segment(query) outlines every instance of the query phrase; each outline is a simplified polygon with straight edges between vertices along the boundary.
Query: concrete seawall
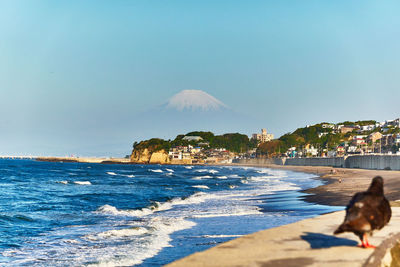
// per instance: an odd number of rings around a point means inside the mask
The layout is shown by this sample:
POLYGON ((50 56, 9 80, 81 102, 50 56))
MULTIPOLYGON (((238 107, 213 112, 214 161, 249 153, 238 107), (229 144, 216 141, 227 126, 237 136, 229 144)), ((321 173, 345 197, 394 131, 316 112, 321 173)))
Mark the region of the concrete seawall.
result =
POLYGON ((261 159, 243 159, 235 160, 234 163, 243 164, 265 165, 272 164, 278 165, 301 166, 329 166, 334 167, 357 168, 367 169, 382 170, 400 170, 400 155, 356 155, 354 156, 339 157, 309 158, 283 158, 261 159))
POLYGON ((366 266, 370 267, 387 266, 399 266, 397 249, 399 251, 398 238, 398 226, 400 222, 400 208, 392 208, 394 214, 389 224, 370 238, 371 243, 379 247, 375 249, 363 249, 356 246, 360 241, 353 233, 345 233, 334 237, 332 233, 344 219, 344 211, 327 214, 313 218, 247 235, 221 244, 205 251, 196 253, 167 265, 168 267, 205 266, 263 266, 267 267, 284 266, 339 266, 343 267, 366 266))

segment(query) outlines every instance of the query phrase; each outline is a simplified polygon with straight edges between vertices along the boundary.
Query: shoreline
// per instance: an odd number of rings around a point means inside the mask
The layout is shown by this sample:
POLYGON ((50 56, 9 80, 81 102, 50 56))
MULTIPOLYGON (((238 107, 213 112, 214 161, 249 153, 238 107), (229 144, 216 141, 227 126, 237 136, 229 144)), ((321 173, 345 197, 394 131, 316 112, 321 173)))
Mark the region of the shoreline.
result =
POLYGON ((366 191, 372 179, 376 176, 382 176, 385 184, 384 187, 385 195, 392 205, 400 204, 393 201, 400 200, 400 171, 386 170, 353 169, 347 168, 339 168, 320 166, 295 166, 267 164, 248 164, 250 165, 237 164, 237 166, 243 166, 264 167, 274 169, 280 169, 314 174, 325 183, 324 185, 304 190, 302 192, 309 194, 303 198, 305 201, 317 204, 333 206, 346 206, 354 194, 360 191, 366 191))

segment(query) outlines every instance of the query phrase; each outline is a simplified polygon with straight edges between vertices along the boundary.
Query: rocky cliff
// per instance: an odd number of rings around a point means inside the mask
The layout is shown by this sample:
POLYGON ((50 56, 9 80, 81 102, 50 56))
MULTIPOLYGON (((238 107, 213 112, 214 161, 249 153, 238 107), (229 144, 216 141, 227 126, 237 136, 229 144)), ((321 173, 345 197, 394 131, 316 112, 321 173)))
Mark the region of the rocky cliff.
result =
POLYGON ((167 150, 168 151, 170 146, 169 142, 158 138, 155 138, 143 141, 139 143, 135 142, 134 147, 132 153, 129 160, 133 163, 140 163, 147 164, 145 163, 158 164, 162 164, 169 163, 170 161, 167 150))
POLYGON ((148 163, 155 164, 162 164, 169 163, 170 161, 168 154, 165 150, 153 151, 151 151, 147 148, 143 149, 134 149, 130 157, 130 161, 134 163, 140 163, 144 164, 148 163))

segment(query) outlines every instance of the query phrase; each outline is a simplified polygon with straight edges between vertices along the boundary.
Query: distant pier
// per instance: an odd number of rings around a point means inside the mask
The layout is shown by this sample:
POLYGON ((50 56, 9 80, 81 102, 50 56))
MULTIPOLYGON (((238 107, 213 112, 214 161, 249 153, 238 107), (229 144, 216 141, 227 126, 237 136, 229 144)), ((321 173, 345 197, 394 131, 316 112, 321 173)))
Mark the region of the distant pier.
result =
POLYGON ((6 155, 0 155, 0 159, 35 159, 38 157, 34 156, 22 156, 6 155))

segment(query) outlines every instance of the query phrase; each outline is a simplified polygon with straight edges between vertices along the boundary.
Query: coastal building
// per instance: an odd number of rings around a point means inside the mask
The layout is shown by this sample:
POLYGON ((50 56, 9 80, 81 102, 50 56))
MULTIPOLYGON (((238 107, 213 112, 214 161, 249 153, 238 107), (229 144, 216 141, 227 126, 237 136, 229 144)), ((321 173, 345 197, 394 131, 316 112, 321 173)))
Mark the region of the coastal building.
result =
POLYGON ((171 160, 182 160, 182 152, 178 151, 169 151, 169 153, 168 154, 171 160))
POLYGON ((383 127, 385 126, 385 122, 376 122, 375 125, 376 128, 383 127))
POLYGON ((253 134, 252 137, 252 138, 256 140, 260 143, 268 142, 274 139, 274 135, 266 132, 268 131, 265 129, 261 129, 261 134, 257 133, 253 134))
POLYGON ((182 160, 192 159, 191 158, 191 153, 187 152, 183 152, 185 153, 182 153, 182 160))
POLYGON ((359 126, 344 126, 340 128, 340 132, 343 134, 354 131, 354 130, 358 130, 359 128, 359 126))
POLYGON ((373 125, 368 125, 360 126, 360 128, 359 132, 366 132, 374 130, 376 127, 376 126, 372 124, 373 125))
POLYGON ((296 157, 297 154, 296 147, 291 147, 291 149, 290 147, 286 153, 287 156, 290 157, 296 157))
POLYGON ((328 132, 320 132, 322 133, 318 133, 318 137, 320 138, 329 134, 328 132))
POLYGON ((171 148, 170 151, 175 152, 187 152, 189 151, 189 147, 187 146, 178 146, 171 148))
POLYGON ((186 136, 181 139, 183 140, 188 141, 190 141, 188 142, 193 141, 197 142, 203 140, 203 138, 199 136, 186 136))
POLYGON ((335 150, 328 150, 327 153, 327 157, 335 157, 337 154, 335 150))
POLYGON ((341 157, 344 156, 346 151, 344 146, 337 146, 336 149, 336 155, 337 157, 341 157))
POLYGON ((357 148, 357 146, 352 145, 347 148, 347 153, 349 154, 353 154, 360 153, 360 149, 357 148))
POLYGON ((320 126, 322 126, 322 128, 328 129, 326 128, 330 129, 334 129, 335 128, 335 124, 328 123, 324 123, 320 126))
POLYGON ((193 154, 196 154, 201 152, 202 148, 200 147, 195 147, 191 148, 190 152, 193 154))
POLYGON ((201 142, 197 144, 197 145, 201 147, 205 147, 209 146, 209 142, 201 142))
POLYGON ((313 146, 309 144, 306 144, 304 148, 304 153, 306 156, 310 156, 314 157, 318 156, 318 149, 313 146))
POLYGON ((388 146, 392 146, 394 144, 395 140, 395 139, 394 135, 390 134, 386 134, 388 135, 382 135, 381 142, 381 146, 385 147, 388 146))
POLYGON ((395 127, 400 128, 400 118, 393 120, 387 120, 385 121, 383 126, 386 127, 395 127))
POLYGON ((356 146, 361 145, 362 145, 366 144, 365 139, 368 136, 364 135, 356 135, 358 136, 354 136, 352 140, 352 144, 356 146))
POLYGON ((367 142, 376 143, 376 141, 381 139, 382 138, 382 134, 379 132, 373 132, 375 133, 371 133, 367 138, 367 142))
POLYGON ((397 134, 394 141, 396 145, 400 145, 400 134, 397 134))

